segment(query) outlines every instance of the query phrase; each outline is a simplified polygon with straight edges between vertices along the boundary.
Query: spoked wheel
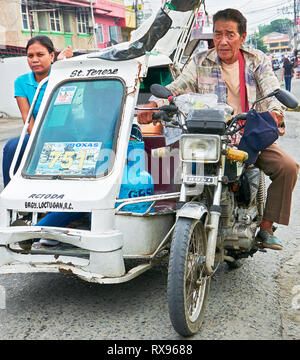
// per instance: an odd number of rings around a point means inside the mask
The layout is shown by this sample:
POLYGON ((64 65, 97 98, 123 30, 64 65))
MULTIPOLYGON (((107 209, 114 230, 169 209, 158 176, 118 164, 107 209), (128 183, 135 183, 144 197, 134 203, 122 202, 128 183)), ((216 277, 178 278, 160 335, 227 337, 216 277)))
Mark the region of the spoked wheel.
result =
POLYGON ((210 283, 210 278, 205 275, 204 261, 206 252, 207 238, 202 221, 188 218, 179 218, 175 226, 171 248, 168 276, 168 302, 170 318, 174 328, 181 336, 190 336, 196 333, 199 329, 203 320, 205 308, 208 296, 210 283))

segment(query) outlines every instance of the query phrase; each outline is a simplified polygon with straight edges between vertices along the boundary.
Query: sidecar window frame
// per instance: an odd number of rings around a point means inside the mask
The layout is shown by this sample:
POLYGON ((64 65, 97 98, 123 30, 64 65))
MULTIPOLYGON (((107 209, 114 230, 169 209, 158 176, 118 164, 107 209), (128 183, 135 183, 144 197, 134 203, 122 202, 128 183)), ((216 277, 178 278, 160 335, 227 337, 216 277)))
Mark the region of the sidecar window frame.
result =
POLYGON ((25 178, 54 179, 74 179, 78 178, 82 179, 92 179, 105 177, 109 175, 113 169, 115 157, 117 149, 117 141, 121 125, 121 120, 123 116, 123 112, 126 94, 126 86, 125 82, 122 78, 115 76, 106 76, 108 77, 78 78, 72 78, 66 79, 56 84, 56 85, 52 90, 48 98, 45 106, 42 113, 41 120, 39 123, 38 128, 36 132, 29 152, 23 168, 22 167, 21 175, 25 178), (72 86, 72 84, 80 82, 89 82, 110 81, 118 81, 122 87, 122 91, 118 117, 116 121, 111 151, 113 155, 109 161, 108 169, 103 173, 98 174, 78 175, 67 174, 67 175, 36 174, 28 173, 29 166, 34 154, 34 150, 39 139, 40 132, 43 125, 51 104, 53 104, 53 99, 58 90, 64 86, 72 86))

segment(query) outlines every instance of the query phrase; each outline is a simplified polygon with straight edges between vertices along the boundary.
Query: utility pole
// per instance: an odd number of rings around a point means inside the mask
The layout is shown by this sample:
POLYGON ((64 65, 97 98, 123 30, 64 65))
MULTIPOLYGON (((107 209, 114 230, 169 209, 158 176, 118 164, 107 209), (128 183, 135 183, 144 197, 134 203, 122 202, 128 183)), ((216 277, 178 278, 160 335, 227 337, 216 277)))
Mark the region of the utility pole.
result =
POLYGON ((26 0, 25 4, 26 6, 26 11, 28 15, 29 24, 30 30, 30 36, 32 39, 33 35, 32 22, 32 13, 30 9, 29 11, 28 0, 26 0))
POLYGON ((95 49, 99 48, 98 47, 97 44, 96 31, 96 27, 94 15, 93 2, 94 4, 95 0, 90 0, 90 6, 92 21, 93 32, 94 42, 95 49))
POLYGON ((135 13, 136 25, 136 29, 138 26, 138 0, 134 0, 133 5, 133 6, 135 13))
POLYGON ((297 25, 298 17, 298 0, 294 0, 294 49, 297 49, 298 47, 298 23, 297 25))

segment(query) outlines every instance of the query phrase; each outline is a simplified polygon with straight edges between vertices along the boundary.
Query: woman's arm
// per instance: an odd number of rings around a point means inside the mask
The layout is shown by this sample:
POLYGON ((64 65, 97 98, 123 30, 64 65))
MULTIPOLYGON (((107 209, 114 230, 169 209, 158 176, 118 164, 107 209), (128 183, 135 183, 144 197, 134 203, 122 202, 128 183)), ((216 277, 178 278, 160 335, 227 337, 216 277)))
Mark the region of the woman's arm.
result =
POLYGON ((69 46, 66 48, 58 54, 57 59, 58 60, 64 60, 66 58, 71 58, 73 55, 73 51, 71 46, 69 46))
MULTIPOLYGON (((19 97, 17 96, 16 98, 17 104, 21 113, 22 118, 24 123, 25 123, 26 120, 29 112, 30 106, 27 98, 23 97, 19 97)), ((33 116, 32 116, 29 122, 29 125, 27 130, 30 135, 34 124, 34 120, 33 116)))

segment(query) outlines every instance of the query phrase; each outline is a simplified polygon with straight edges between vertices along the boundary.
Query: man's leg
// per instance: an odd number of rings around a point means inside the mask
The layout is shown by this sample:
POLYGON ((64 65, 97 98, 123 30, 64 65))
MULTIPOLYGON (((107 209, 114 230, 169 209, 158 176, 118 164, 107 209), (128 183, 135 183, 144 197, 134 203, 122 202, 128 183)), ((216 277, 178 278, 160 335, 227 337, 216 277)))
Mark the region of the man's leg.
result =
POLYGON ((285 89, 288 90, 288 80, 287 76, 284 76, 285 85, 285 89))
MULTIPOLYGON (((286 153, 276 144, 272 144, 271 146, 261 152, 255 165, 264 171, 265 174, 269 176, 272 182, 269 186, 263 220, 261 226, 261 233, 263 230, 265 235, 267 230, 273 237, 272 228, 273 221, 279 224, 288 225, 289 223, 292 197, 292 193, 296 183, 298 175, 299 165, 286 153)), ((276 249, 282 248, 282 246, 278 246, 270 247, 276 249)))
POLYGON ((287 90, 290 91, 291 91, 291 76, 288 76, 288 85, 287 90))

